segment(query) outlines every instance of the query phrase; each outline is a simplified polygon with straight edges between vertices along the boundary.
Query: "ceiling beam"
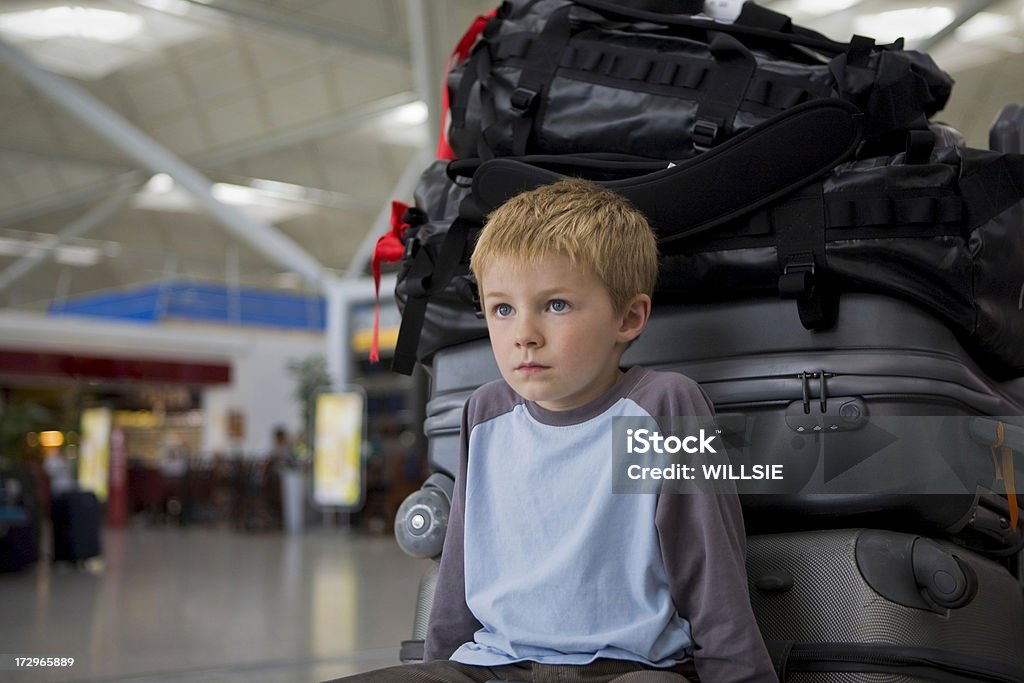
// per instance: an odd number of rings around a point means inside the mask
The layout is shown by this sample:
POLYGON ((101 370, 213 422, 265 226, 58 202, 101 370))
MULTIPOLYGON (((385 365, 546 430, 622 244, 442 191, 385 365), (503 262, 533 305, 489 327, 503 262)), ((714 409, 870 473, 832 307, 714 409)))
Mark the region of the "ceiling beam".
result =
POLYGON ((183 189, 191 194, 212 217, 240 240, 248 244, 274 263, 303 277, 311 285, 322 288, 329 275, 317 260, 289 237, 269 224, 255 219, 236 207, 220 202, 213 194, 211 181, 76 84, 44 70, 19 50, 0 39, 0 60, 30 84, 116 148, 153 173, 166 173, 183 189))
POLYGON ((87 157, 83 156, 9 145, 0 145, 0 153, 19 155, 50 162, 74 164, 93 167, 113 172, 124 172, 134 169, 132 165, 122 161, 87 157))
MULTIPOLYGON (((397 42, 394 36, 355 30, 297 19, 291 14, 249 2, 245 3, 219 2, 215 4, 205 0, 181 0, 189 4, 189 9, 201 12, 216 13, 238 19, 264 25, 276 30, 342 46, 349 46, 362 51, 398 60, 409 61, 410 52, 407 46, 397 42)), ((136 3, 146 8, 160 10, 159 5, 136 0, 136 3)), ((401 37, 401 31, 395 34, 401 37)))
MULTIPOLYGON (((343 133, 375 120, 385 113, 397 107, 417 101, 419 97, 413 92, 402 92, 372 102, 363 106, 307 124, 190 157, 185 159, 194 166, 208 171, 227 164, 245 160, 261 154, 269 154, 284 149, 290 149, 305 142, 343 133)), ((60 194, 20 204, 0 213, 0 227, 35 218, 53 212, 91 202, 110 194, 116 187, 125 182, 143 182, 147 176, 141 171, 136 170, 111 179, 95 183, 60 194)))
POLYGON ((931 36, 916 42, 912 45, 913 49, 923 52, 928 52, 950 37, 959 28, 979 13, 984 11, 1001 0, 975 0, 972 4, 959 12, 953 20, 939 31, 931 36))
POLYGON ((70 225, 12 263, 0 273, 0 292, 22 277, 41 265, 47 257, 53 255, 57 248, 71 240, 84 234, 101 224, 120 210, 135 193, 137 186, 126 184, 81 216, 70 225))
POLYGON ((194 165, 205 168, 214 168, 262 154, 272 153, 284 149, 289 149, 308 141, 339 134, 376 120, 383 115, 401 106, 416 102, 419 98, 415 92, 403 92, 373 101, 356 109, 303 125, 278 131, 247 142, 193 156, 189 159, 194 165))
POLYGON ((148 176, 142 170, 135 170, 120 175, 114 178, 96 182, 71 190, 39 199, 21 203, 0 213, 0 228, 31 220, 58 211, 67 209, 98 200, 113 193, 122 184, 142 184, 148 176))

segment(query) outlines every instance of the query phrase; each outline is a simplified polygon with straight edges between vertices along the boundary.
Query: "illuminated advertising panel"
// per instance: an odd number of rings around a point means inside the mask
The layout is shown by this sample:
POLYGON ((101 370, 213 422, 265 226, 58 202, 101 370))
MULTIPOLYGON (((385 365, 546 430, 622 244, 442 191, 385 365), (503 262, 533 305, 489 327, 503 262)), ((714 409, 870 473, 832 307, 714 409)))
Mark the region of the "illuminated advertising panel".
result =
POLYGON ((362 458, 364 399, 360 393, 325 393, 317 397, 315 418, 314 467, 314 499, 319 505, 356 508, 362 504, 364 490, 362 458))

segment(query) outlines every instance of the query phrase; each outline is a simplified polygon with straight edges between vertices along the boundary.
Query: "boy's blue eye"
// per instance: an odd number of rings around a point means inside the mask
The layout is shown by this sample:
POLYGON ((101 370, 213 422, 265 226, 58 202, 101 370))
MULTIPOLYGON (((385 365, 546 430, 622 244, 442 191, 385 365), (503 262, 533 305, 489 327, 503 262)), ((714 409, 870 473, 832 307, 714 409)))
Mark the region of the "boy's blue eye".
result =
POLYGON ((512 314, 513 308, 508 304, 499 304, 494 307, 494 314, 498 317, 506 317, 512 314))
POLYGON ((552 312, 558 313, 566 311, 568 308, 568 303, 565 301, 560 299, 556 299, 549 302, 549 307, 552 312))

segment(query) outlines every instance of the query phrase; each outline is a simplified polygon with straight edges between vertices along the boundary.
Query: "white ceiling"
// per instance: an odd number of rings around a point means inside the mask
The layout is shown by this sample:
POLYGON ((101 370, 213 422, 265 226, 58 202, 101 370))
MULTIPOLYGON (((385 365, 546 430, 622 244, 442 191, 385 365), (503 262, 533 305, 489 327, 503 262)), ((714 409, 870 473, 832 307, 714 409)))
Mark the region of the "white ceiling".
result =
MULTIPOLYGON (((474 15, 490 10, 494 3, 481 0, 99 0, 76 3, 0 0, 0 37, 39 64, 69 79, 214 182, 245 186, 275 180, 268 193, 280 200, 263 216, 332 272, 346 273, 364 240, 381 231, 374 223, 396 191, 404 170, 420 168, 419 150, 434 143, 435 131, 414 120, 423 113, 403 105, 419 101, 417 73, 429 72, 428 94, 439 91, 445 57, 474 15), (135 36, 124 43, 104 43, 91 38, 19 38, 3 28, 3 18, 17 11, 45 9, 64 4, 123 12, 137 22, 135 36), (418 51, 411 37, 426 37, 426 51, 418 51), (409 23, 426 27, 410 33, 409 23)), ((39 266, 0 289, 0 308, 42 310, 55 298, 123 288, 174 277, 279 287, 300 286, 301 280, 230 233, 203 212, 137 189, 150 177, 137 164, 31 86, 8 66, 0 65, 0 277, 29 253, 43 258, 39 266), (66 230, 84 230, 55 249, 54 236, 66 230), (110 215, 93 222, 96 211, 110 215)), ((987 129, 1002 104, 1024 102, 1024 0, 949 0, 930 4, 939 26, 980 10, 983 16, 928 48, 957 81, 952 100, 941 118, 963 131, 972 146, 987 146, 987 129)), ((853 32, 897 26, 899 16, 889 15, 875 25, 864 21, 878 13, 923 5, 879 0, 781 0, 767 4, 836 39, 846 40, 853 32)), ((61 15, 34 15, 36 25, 62 22, 61 15)))

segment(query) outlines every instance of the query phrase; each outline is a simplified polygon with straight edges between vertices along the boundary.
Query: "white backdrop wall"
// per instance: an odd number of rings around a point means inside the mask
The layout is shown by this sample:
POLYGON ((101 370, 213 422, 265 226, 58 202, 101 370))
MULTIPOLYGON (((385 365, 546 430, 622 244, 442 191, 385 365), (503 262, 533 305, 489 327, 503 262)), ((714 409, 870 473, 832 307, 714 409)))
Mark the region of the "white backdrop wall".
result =
POLYGON ((288 369, 288 363, 324 353, 323 335, 300 333, 280 334, 250 333, 246 335, 244 348, 232 357, 232 381, 230 385, 208 388, 203 395, 204 420, 201 446, 204 454, 241 452, 247 457, 263 456, 270 450, 273 429, 280 424, 293 438, 301 429, 301 408, 295 394, 297 380, 288 369), (240 414, 243 439, 233 439, 230 433, 229 422, 231 413, 240 414))

